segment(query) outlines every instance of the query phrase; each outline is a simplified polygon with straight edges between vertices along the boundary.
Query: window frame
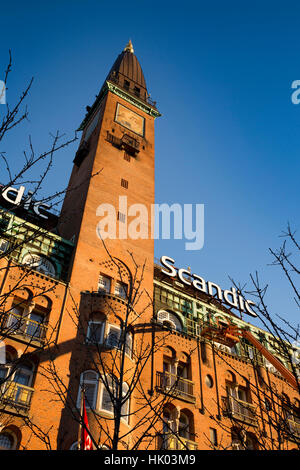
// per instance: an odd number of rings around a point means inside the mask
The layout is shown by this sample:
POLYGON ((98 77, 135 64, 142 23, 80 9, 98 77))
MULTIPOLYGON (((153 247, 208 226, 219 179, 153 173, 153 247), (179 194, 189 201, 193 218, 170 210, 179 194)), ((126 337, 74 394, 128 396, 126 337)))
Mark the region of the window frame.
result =
POLYGON ((120 281, 116 281, 115 283, 114 290, 114 295, 115 295, 125 300, 126 298, 127 300, 128 290, 128 285, 125 283, 120 281), (117 288, 117 286, 120 287, 119 292, 116 292, 117 288), (119 293, 122 291, 124 292, 124 295, 119 293))
POLYGON ((106 320, 89 320, 88 325, 86 336, 86 343, 93 345, 99 345, 104 343, 105 329, 106 320), (91 324, 101 324, 100 342, 93 341, 91 337, 90 338, 91 328, 91 324))
MULTIPOLYGON (((123 342, 122 336, 123 336, 122 328, 116 324, 112 324, 108 323, 105 338, 105 345, 108 347, 121 351, 123 342), (109 344, 109 336, 111 328, 116 328, 119 332, 118 343, 117 345, 109 344)), ((129 357, 130 359, 132 358, 133 344, 133 334, 127 331, 127 336, 125 344, 125 355, 129 357), (128 341, 129 339, 129 344, 127 347, 128 341), (128 350, 129 348, 129 352, 128 354, 128 350)))
POLYGON ((80 379, 78 392, 77 399, 77 407, 80 411, 81 407, 81 403, 82 393, 84 386, 85 383, 95 384, 95 389, 93 395, 93 400, 92 407, 86 400, 85 404, 87 410, 97 410, 98 405, 99 385, 99 373, 93 370, 84 370, 80 375, 80 379), (93 373, 95 377, 95 379, 91 380, 93 379, 84 380, 84 374, 86 374, 87 373, 93 373))
MULTIPOLYGON (((106 386, 104 382, 104 379, 100 378, 101 381, 99 397, 99 411, 105 414, 114 415, 114 405, 111 399, 110 400, 112 410, 107 409, 102 406, 104 393, 105 392, 110 396, 106 386)), ((121 416, 122 421, 129 425, 130 403, 130 396, 122 406, 121 410, 121 414, 126 416, 121 416), (124 414, 123 410, 124 406, 126 409, 124 414)), ((118 393, 119 384, 119 380, 115 377, 108 377, 108 379, 111 383, 110 390, 114 388, 113 382, 116 386, 116 390, 118 393)), ((129 389, 128 383, 123 382, 122 391, 122 396, 126 395, 129 389), (126 390, 123 389, 126 388, 126 390)))
POLYGON ((112 279, 108 276, 100 273, 99 275, 97 288, 97 292, 100 293, 110 294, 111 290, 112 283, 112 279), (109 282, 109 284, 108 288, 104 287, 105 288, 100 288, 100 283, 101 277, 109 282))

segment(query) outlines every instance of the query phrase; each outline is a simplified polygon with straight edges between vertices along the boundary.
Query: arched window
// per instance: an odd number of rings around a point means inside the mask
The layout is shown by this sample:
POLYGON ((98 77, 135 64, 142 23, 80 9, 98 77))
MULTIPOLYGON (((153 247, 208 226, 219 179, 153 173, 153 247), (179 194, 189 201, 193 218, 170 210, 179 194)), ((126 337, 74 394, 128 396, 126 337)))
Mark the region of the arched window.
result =
POLYGON ((46 317, 45 313, 35 308, 35 304, 33 302, 32 304, 22 303, 16 299, 9 311, 8 314, 5 327, 8 334, 19 334, 25 337, 27 340, 42 341, 45 339, 47 328, 46 321, 46 317))
MULTIPOLYGON (((114 408, 119 392, 119 380, 115 377, 109 377, 107 378, 103 378, 103 382, 101 385, 101 395, 100 406, 101 410, 110 413, 114 413, 114 408)), ((128 422, 129 418, 129 398, 127 395, 129 389, 128 385, 124 381, 122 388, 122 392, 123 402, 121 410, 121 417, 124 421, 128 422)))
POLYGON ((0 450, 11 450, 15 449, 16 445, 16 440, 15 436, 12 433, 4 431, 0 433, 0 450))
POLYGON ((177 316, 173 313, 161 310, 162 311, 158 312, 157 317, 158 322, 171 329, 177 330, 178 331, 182 331, 182 326, 181 322, 177 316))
POLYGON ((95 409, 97 404, 98 385, 99 377, 97 372, 89 370, 91 371, 86 371, 81 374, 80 379, 80 383, 77 400, 77 407, 81 409, 81 404, 83 395, 84 393, 86 408, 95 409))
POLYGON ((69 450, 73 450, 71 451, 75 450, 79 450, 78 447, 78 443, 76 440, 71 446, 69 450))
POLYGON ((33 254, 27 253, 23 258, 23 259, 22 263, 37 271, 47 275, 51 277, 55 277, 56 271, 54 266, 53 263, 43 256, 37 254, 33 254))
POLYGON ((178 432, 179 436, 185 439, 190 439, 190 426, 189 419, 187 415, 181 412, 180 414, 179 421, 179 425, 178 432))

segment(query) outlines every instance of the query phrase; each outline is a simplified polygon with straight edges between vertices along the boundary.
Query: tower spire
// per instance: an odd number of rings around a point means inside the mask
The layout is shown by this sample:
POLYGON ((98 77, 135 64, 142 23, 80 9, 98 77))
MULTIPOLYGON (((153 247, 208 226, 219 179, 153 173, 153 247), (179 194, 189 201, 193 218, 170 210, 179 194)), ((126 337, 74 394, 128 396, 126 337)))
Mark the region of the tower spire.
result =
POLYGON ((129 41, 127 45, 125 46, 124 51, 124 52, 127 51, 133 53, 134 53, 134 49, 131 41, 129 38, 129 41))

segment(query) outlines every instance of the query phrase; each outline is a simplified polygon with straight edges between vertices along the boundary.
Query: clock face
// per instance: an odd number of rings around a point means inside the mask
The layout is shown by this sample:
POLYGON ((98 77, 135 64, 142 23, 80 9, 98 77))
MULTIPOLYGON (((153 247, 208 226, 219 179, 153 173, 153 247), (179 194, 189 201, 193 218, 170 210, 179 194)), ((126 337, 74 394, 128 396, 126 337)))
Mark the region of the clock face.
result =
POLYGON ((144 136, 144 123, 145 119, 131 110, 124 106, 118 103, 116 113, 115 121, 132 131, 141 136, 144 136))
POLYGON ((25 264, 42 273, 51 276, 55 276, 55 268, 53 264, 46 258, 42 256, 34 254, 27 254, 23 259, 23 264, 25 264))

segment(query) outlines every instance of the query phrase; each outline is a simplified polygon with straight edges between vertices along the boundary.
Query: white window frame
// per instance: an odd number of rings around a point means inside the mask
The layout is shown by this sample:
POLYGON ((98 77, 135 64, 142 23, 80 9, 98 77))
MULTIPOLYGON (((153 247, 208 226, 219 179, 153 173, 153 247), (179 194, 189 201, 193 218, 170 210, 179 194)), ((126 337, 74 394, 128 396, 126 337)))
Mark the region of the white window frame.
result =
POLYGON ((93 409, 93 410, 97 409, 98 396, 99 392, 99 375, 96 371, 92 370, 86 370, 81 373, 80 377, 80 381, 77 399, 77 408, 81 410, 81 400, 83 388, 85 383, 95 384, 95 388, 93 396, 93 400, 92 407, 86 400, 85 404, 87 409, 93 409), (92 379, 84 380, 84 374, 88 374, 86 373, 90 373, 94 374, 95 379, 92 379))
POLYGON ((104 339, 105 327, 105 321, 95 320, 90 320, 88 323, 87 333, 86 338, 86 342, 90 344, 103 344, 104 339), (90 336, 91 332, 91 324, 101 324, 101 331, 99 343, 92 340, 90 336))
POLYGON ((175 313, 166 311, 164 310, 160 310, 157 314, 157 321, 163 325, 167 326, 167 324, 171 325, 172 329, 176 331, 182 332, 183 330, 182 322, 179 318, 175 313))
POLYGON ((117 281, 115 282, 114 293, 115 295, 123 299, 125 299, 127 298, 127 294, 128 288, 127 284, 119 281, 117 281))
MULTIPOLYGON (((111 411, 107 409, 102 406, 103 401, 103 397, 105 390, 108 394, 107 388, 104 383, 103 380, 105 379, 101 379, 100 393, 99 402, 99 410, 104 413, 111 415, 115 414, 114 413, 114 409, 112 401, 111 400, 112 409, 111 411)), ((122 410, 121 411, 122 415, 126 415, 121 417, 121 420, 125 422, 127 424, 129 424, 130 402, 130 396, 122 406, 122 410), (124 409, 125 406, 125 411, 124 409)), ((127 394, 129 387, 127 383, 123 381, 122 394, 124 396, 127 394)), ((113 379, 117 385, 116 389, 119 385, 118 379, 109 377, 107 380, 112 383, 113 379)), ((114 385, 112 385, 108 388, 112 389, 114 385)))
POLYGON ((111 278, 102 274, 99 275, 98 284, 98 292, 103 293, 108 293, 108 295, 111 291, 111 278), (100 281, 105 281, 103 282, 102 282, 102 286, 100 281), (107 280, 107 284, 106 286, 106 282, 107 280))
MULTIPOLYGON (((108 324, 108 328, 107 328, 105 344, 109 347, 121 350, 121 349, 123 342, 121 342, 122 332, 121 327, 115 324, 108 324), (109 342, 109 338, 110 330, 114 328, 118 330, 119 331, 118 340, 118 344, 116 345, 112 344, 109 342)), ((131 332, 127 332, 126 338, 125 353, 128 357, 132 358, 133 338, 131 332), (129 348, 129 353, 128 351, 129 348)))

